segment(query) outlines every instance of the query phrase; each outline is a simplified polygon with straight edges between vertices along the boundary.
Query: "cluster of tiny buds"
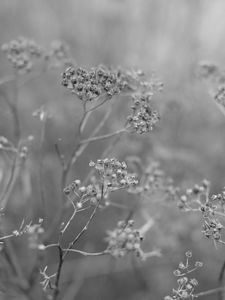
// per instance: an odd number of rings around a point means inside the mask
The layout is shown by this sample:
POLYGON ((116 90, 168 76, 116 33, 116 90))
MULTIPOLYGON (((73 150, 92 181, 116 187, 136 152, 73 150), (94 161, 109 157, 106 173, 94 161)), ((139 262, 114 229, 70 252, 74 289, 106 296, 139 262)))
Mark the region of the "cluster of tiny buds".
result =
POLYGON ((1 48, 3 52, 7 54, 7 59, 11 62, 14 69, 20 73, 26 73, 31 71, 33 66, 33 59, 36 58, 40 58, 42 55, 42 50, 40 46, 34 41, 30 39, 28 39, 24 37, 19 37, 16 39, 11 41, 7 44, 3 44, 1 48))
POLYGON ((27 227, 28 240, 28 244, 31 249, 45 250, 45 247, 42 242, 42 237, 44 233, 44 230, 40 221, 38 224, 34 224, 27 227))
POLYGON ((214 98, 217 103, 223 106, 225 106, 225 85, 219 85, 217 88, 217 89, 214 95, 214 98))
POLYGON ((215 242, 221 242, 221 232, 224 227, 220 222, 220 221, 214 218, 215 219, 204 220, 203 226, 203 230, 202 231, 204 235, 206 238, 210 238, 215 242))
POLYGON ((82 185, 80 180, 78 179, 76 180, 75 180, 70 184, 66 187, 64 189, 64 193, 70 200, 71 201, 75 202, 76 207, 78 210, 83 208, 84 203, 95 204, 101 199, 101 194, 93 184, 87 185, 89 186, 84 186, 82 185))
POLYGON ((45 247, 42 242, 42 238, 44 231, 43 226, 42 228, 43 219, 39 219, 37 224, 34 224, 30 223, 26 225, 24 225, 24 220, 22 223, 19 229, 18 230, 14 230, 13 233, 14 236, 20 236, 26 233, 28 236, 28 246, 33 249, 44 250, 45 248, 45 247))
POLYGON ((159 113, 155 110, 153 110, 150 104, 150 99, 149 95, 145 95, 144 94, 140 95, 132 95, 133 105, 131 106, 132 110, 132 114, 127 117, 128 127, 129 128, 134 131, 140 134, 146 133, 153 130, 153 129, 160 119, 159 113))
POLYGON ((194 278, 188 278, 187 276, 188 274, 193 272, 199 268, 203 266, 203 263, 198 261, 192 266, 189 264, 189 260, 192 256, 192 252, 188 250, 185 254, 186 258, 186 262, 185 263, 181 262, 179 264, 178 269, 174 271, 174 276, 179 277, 177 280, 177 284, 178 284, 177 288, 172 290, 172 296, 167 295, 169 296, 164 297, 164 300, 181 300, 194 299, 194 290, 197 285, 198 285, 198 281, 194 278))
POLYGON ((224 187, 222 192, 217 194, 213 194, 210 199, 211 199, 212 202, 219 202, 222 207, 224 206, 225 202, 225 187, 224 187))
POLYGON ((117 227, 112 231, 108 231, 108 238, 107 236, 106 240, 108 243, 107 252, 116 258, 125 256, 129 253, 134 252, 138 257, 143 258, 144 258, 144 254, 140 247, 141 242, 144 238, 141 236, 139 231, 133 228, 134 222, 133 220, 128 220, 127 222, 123 221, 118 222, 117 227))
POLYGON ((22 159, 26 159, 28 154, 28 150, 27 146, 23 146, 20 151, 20 158, 22 159))
POLYGON ((108 189, 110 189, 114 190, 122 188, 128 188, 133 186, 137 186, 138 182, 136 174, 132 174, 128 173, 127 168, 127 166, 125 162, 121 162, 118 160, 114 158, 106 158, 104 159, 100 159, 95 162, 91 161, 89 164, 90 166, 95 168, 95 169, 99 175, 102 182, 108 189))
POLYGON ((178 190, 176 187, 174 187, 172 179, 170 177, 166 176, 165 172, 161 169, 159 163, 155 161, 151 163, 150 163, 146 170, 144 174, 144 178, 143 193, 149 195, 149 194, 153 194, 156 192, 163 192, 168 198, 172 198, 172 199, 176 198, 178 190))
POLYGON ((202 207, 202 202, 200 201, 202 196, 205 196, 205 199, 204 199, 207 203, 208 199, 208 195, 210 187, 210 183, 208 180, 204 179, 200 185, 196 184, 195 184, 193 188, 190 188, 186 190, 184 194, 180 196, 179 201, 177 204, 180 209, 189 210, 191 210, 191 205, 193 202, 199 206, 202 207))
POLYGON ((124 87, 125 83, 121 79, 118 73, 101 66, 94 68, 89 71, 82 68, 76 68, 72 67, 67 68, 65 72, 63 72, 62 77, 62 85, 66 87, 78 96, 79 99, 85 102, 87 101, 91 101, 100 97, 105 96, 110 98, 116 94, 120 93, 124 87))
POLYGON ((61 66, 66 67, 71 66, 75 63, 74 62, 71 56, 69 48, 66 44, 59 40, 57 40, 52 42, 50 51, 49 52, 45 54, 45 60, 51 65, 57 67, 57 66, 61 66))

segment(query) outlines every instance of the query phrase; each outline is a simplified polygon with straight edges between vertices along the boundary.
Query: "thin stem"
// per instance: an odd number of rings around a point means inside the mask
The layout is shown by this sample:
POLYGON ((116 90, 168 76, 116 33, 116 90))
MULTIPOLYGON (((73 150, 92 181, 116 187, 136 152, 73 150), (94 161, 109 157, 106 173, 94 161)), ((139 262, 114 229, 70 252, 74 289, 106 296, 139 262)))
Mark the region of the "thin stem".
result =
POLYGON ((59 247, 59 243, 54 243, 52 244, 46 245, 44 249, 46 249, 54 247, 59 247))
POLYGON ((69 245, 67 250, 65 252, 63 256, 64 257, 66 256, 70 248, 71 250, 72 248, 75 244, 80 238, 87 230, 89 226, 89 225, 94 217, 96 213, 102 199, 103 199, 104 193, 104 184, 102 184, 101 193, 101 197, 97 204, 96 205, 91 215, 85 225, 82 229, 74 239, 69 245))
POLYGON ((71 252, 72 252, 80 254, 84 256, 99 256, 104 255, 109 253, 107 252, 109 251, 105 250, 101 252, 91 253, 75 249, 63 249, 63 251, 68 252, 66 253, 71 252))
POLYGON ((74 210, 70 218, 64 227, 61 231, 61 235, 63 235, 70 224, 74 218, 77 212, 77 208, 75 207, 74 206, 74 210))
MULTIPOLYGON (((63 190, 66 184, 67 178, 70 170, 73 164, 74 165, 75 164, 77 160, 89 144, 89 143, 82 144, 79 142, 78 143, 72 154, 70 159, 67 164, 64 161, 63 168, 63 169, 61 181, 61 190, 63 190)), ((55 228, 61 219, 62 216, 67 207, 68 206, 64 206, 64 207, 59 209, 48 231, 46 232, 44 240, 47 241, 52 234, 55 229, 55 228)), ((101 129, 104 125, 108 118, 111 112, 111 107, 110 107, 99 124, 95 129, 91 135, 90 137, 94 137, 101 129)), ((84 114, 79 126, 79 132, 82 132, 82 129, 87 120, 87 115, 85 118, 85 111, 84 109, 84 114)), ((81 138, 79 137, 78 137, 78 141, 81 138)))
POLYGON ((16 236, 13 234, 9 234, 11 235, 5 235, 7 236, 0 237, 0 241, 10 238, 16 236))
POLYGON ((27 289, 29 285, 28 284, 27 280, 26 280, 21 266, 16 255, 12 246, 11 243, 10 239, 6 239, 5 241, 5 245, 3 249, 11 266, 14 271, 14 272, 19 280, 18 281, 18 285, 20 289, 25 290, 27 289))
POLYGON ((78 130, 78 137, 80 138, 87 123, 89 117, 91 113, 92 112, 88 112, 86 109, 86 102, 84 102, 83 107, 83 116, 79 125, 78 130))
MULTIPOLYGON (((116 138, 114 139, 110 142, 108 146, 103 153, 102 152, 101 158, 107 157, 107 156, 111 151, 113 147, 112 146, 116 147, 115 146, 115 143, 116 145, 119 141, 122 135, 122 133, 120 133, 114 137, 116 138)), ((85 179, 84 184, 86 184, 88 182, 94 171, 94 169, 90 170, 90 171, 85 179)))
POLYGON ((88 112, 91 112, 95 110, 101 106, 111 98, 107 97, 103 100, 103 101, 89 109, 88 112))
POLYGON ((100 140, 106 139, 117 135, 121 133, 126 132, 126 129, 124 128, 122 129, 115 131, 117 132, 110 133, 103 135, 90 138, 82 140, 82 141, 79 143, 84 144, 100 140))
POLYGON ((65 160, 64 156, 61 152, 58 144, 56 142, 55 145, 55 151, 62 167, 63 170, 65 167, 65 160))
MULTIPOLYGON (((224 261, 221 268, 218 280, 219 287, 223 288, 222 287, 223 282, 225 271, 225 261, 224 261)), ((219 291, 218 292, 218 300, 223 300, 223 294, 222 292, 223 290, 219 291)))
POLYGON ((220 287, 222 288, 217 288, 206 291, 201 292, 197 294, 192 295, 196 298, 204 296, 209 295, 216 293, 220 291, 224 291, 225 289, 225 287, 220 287))
POLYGON ((0 199, 0 204, 2 209, 6 209, 5 208, 8 202, 9 198, 14 186, 19 175, 22 164, 22 162, 19 154, 20 152, 20 146, 19 144, 17 151, 17 152, 13 161, 13 164, 11 170, 10 176, 7 184, 0 199))
POLYGON ((64 260, 63 255, 63 251, 60 245, 58 246, 59 254, 59 262, 56 274, 55 286, 53 296, 53 300, 56 300, 59 293, 59 283, 62 267, 64 260))
POLYGON ((53 295, 53 300, 56 300, 59 293, 59 282, 61 274, 63 263, 65 259, 65 258, 70 250, 79 239, 85 232, 88 228, 90 223, 94 217, 96 213, 100 203, 103 197, 104 193, 104 186, 102 183, 101 196, 101 197, 94 209, 91 215, 85 225, 79 233, 71 243, 69 243, 69 245, 67 249, 63 249, 60 245, 58 245, 59 255, 59 261, 57 270, 56 275, 55 287, 53 295))

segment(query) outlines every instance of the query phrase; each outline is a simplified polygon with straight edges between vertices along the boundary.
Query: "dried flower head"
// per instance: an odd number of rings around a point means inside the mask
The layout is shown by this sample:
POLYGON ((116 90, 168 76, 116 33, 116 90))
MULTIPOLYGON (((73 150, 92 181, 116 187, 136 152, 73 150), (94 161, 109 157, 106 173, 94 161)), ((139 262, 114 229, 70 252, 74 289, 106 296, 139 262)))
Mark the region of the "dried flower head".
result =
POLYGON ((131 252, 133 252, 139 257, 143 257, 143 253, 140 247, 143 237, 141 236, 139 231, 133 228, 134 223, 133 220, 130 220, 126 222, 122 221, 118 222, 117 226, 114 230, 110 231, 108 231, 108 238, 107 236, 106 240, 108 243, 107 251, 113 256, 116 257, 122 257, 131 252))
POLYGON ((104 159, 99 159, 96 163, 92 161, 88 164, 92 167, 94 167, 100 177, 101 181, 103 182, 105 186, 112 190, 123 188, 129 188, 130 186, 134 186, 138 184, 138 182, 136 174, 132 174, 128 173, 127 168, 127 166, 125 162, 121 162, 118 160, 114 158, 106 158, 104 159))
POLYGON ((44 231, 43 227, 42 226, 42 220, 40 220, 38 224, 36 224, 30 225, 26 227, 26 231, 28 235, 28 243, 30 248, 35 249, 43 250, 44 248, 44 246, 42 242, 42 238, 44 231))
POLYGON ((91 101, 100 97, 108 97, 109 99, 116 94, 120 93, 124 87, 124 83, 119 76, 117 72, 106 68, 107 67, 99 66, 94 68, 89 71, 82 68, 77 68, 71 67, 67 68, 65 72, 63 72, 62 77, 62 85, 66 87, 78 96, 79 99, 83 101, 91 101))
POLYGON ((7 59, 11 62, 14 69, 19 73, 26 73, 31 71, 33 67, 34 58, 35 59, 37 59, 41 57, 43 53, 43 51, 41 48, 34 40, 28 39, 24 37, 19 37, 16 39, 11 41, 7 44, 3 44, 2 47, 2 51, 7 55, 7 59))
POLYGON ((140 134, 146 133, 152 131, 153 129, 160 119, 159 113, 155 110, 154 111, 150 103, 150 99, 149 95, 145 95, 143 94, 141 95, 136 95, 132 96, 133 105, 131 106, 132 110, 132 114, 128 116, 127 120, 128 126, 129 129, 136 132, 140 134))
POLYGON ((56 40, 51 43, 51 48, 49 52, 45 54, 45 59, 50 65, 51 66, 56 67, 60 67, 60 66, 64 67, 68 67, 74 65, 74 61, 71 55, 69 47, 66 44, 59 40, 56 40))

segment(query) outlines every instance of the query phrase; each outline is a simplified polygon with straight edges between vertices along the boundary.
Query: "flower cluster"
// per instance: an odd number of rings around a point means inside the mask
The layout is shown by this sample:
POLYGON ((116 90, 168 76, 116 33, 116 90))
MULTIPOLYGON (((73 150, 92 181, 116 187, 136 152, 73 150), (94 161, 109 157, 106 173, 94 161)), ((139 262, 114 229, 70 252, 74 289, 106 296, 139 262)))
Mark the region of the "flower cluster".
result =
POLYGON ((208 62, 205 62, 201 63, 198 71, 199 75, 200 78, 205 80, 206 81, 209 88, 209 91, 213 99, 220 109, 224 114, 225 102, 225 74, 224 70, 221 70, 216 64, 208 62))
POLYGON ((138 91, 142 93, 147 94, 152 97, 154 93, 162 90, 163 86, 162 82, 157 79, 153 73, 150 78, 146 75, 144 71, 139 69, 135 70, 135 69, 130 70, 118 68, 118 73, 123 80, 125 84, 125 90, 123 91, 132 92, 136 92, 138 91))
POLYGON ((92 167, 94 167, 100 177, 101 182, 103 182, 106 187, 111 190, 115 190, 123 188, 128 188, 134 186, 138 184, 138 182, 136 174, 132 174, 128 173, 127 169, 127 165, 125 162, 121 162, 118 160, 114 158, 106 158, 104 159, 99 159, 96 163, 92 161, 88 164, 92 167))
POLYGON ((205 179, 200 185, 196 184, 195 184, 193 188, 186 189, 186 190, 179 198, 179 200, 177 204, 179 208, 184 210, 187 211, 191 211, 196 209, 201 211, 204 212, 203 206, 204 208, 205 204, 203 203, 208 203, 208 198, 210 186, 210 182, 205 179))
POLYGON ((225 227, 216 219, 214 218, 210 220, 206 220, 205 218, 203 225, 203 231, 202 231, 206 238, 211 238, 216 242, 220 242, 221 240, 221 230, 225 227))
POLYGON ((102 196, 101 191, 98 190, 95 185, 91 184, 87 186, 85 186, 81 185, 81 181, 79 179, 75 180, 64 189, 64 191, 65 195, 69 197, 70 201, 75 202, 76 207, 78 210, 83 208, 83 205, 88 202, 91 204, 96 204, 96 202, 100 200, 102 196))
POLYGON ((173 184, 173 182, 172 178, 168 177, 165 173, 160 167, 159 163, 155 161, 154 161, 149 164, 144 173, 142 181, 142 193, 145 197, 146 194, 148 196, 156 193, 159 192, 163 193, 168 199, 176 199, 178 191, 178 187, 177 189, 173 184))
POLYGON ((218 194, 209 195, 209 189, 210 185, 207 180, 203 180, 202 185, 195 185, 194 188, 186 190, 186 193, 181 196, 179 201, 178 206, 186 211, 200 212, 202 214, 203 220, 202 228, 202 232, 206 238, 212 239, 215 245, 219 242, 224 244, 225 243, 222 239, 222 231, 224 230, 224 226, 221 222, 220 219, 224 218, 225 214, 224 210, 225 198, 225 190, 218 194))
POLYGON ((42 242, 42 238, 44 231, 43 226, 42 228, 43 219, 39 219, 38 223, 33 225, 31 221, 30 223, 25 225, 23 220, 19 228, 20 229, 17 229, 12 232, 12 236, 16 236, 17 237, 27 233, 28 236, 28 244, 30 248, 35 249, 44 250, 45 247, 44 246, 42 242))
POLYGON ((132 114, 128 116, 127 120, 128 126, 128 128, 140 134, 146 133, 152 131, 153 129, 160 119, 159 113, 155 110, 153 110, 151 105, 150 104, 150 99, 152 98, 147 95, 141 94, 143 95, 136 95, 132 96, 133 104, 131 107, 132 109, 132 114))
POLYGON ((121 79, 118 73, 108 69, 102 66, 99 66, 88 71, 82 68, 77 68, 71 67, 67 68, 65 72, 63 72, 62 77, 62 85, 66 87, 78 96, 79 99, 85 102, 87 101, 91 101, 100 97, 104 96, 110 98, 116 94, 120 93, 124 87, 124 83, 121 79))
POLYGON ((42 238, 44 231, 42 224, 43 220, 41 219, 38 224, 27 225, 25 230, 28 235, 28 244, 31 249, 35 249, 44 250, 45 248, 42 242, 42 238))
POLYGON ((31 71, 33 66, 33 59, 36 59, 41 57, 43 53, 41 47, 34 41, 30 39, 28 39, 24 37, 19 37, 16 39, 11 41, 7 44, 3 44, 2 47, 2 51, 7 54, 7 59, 11 62, 13 67, 17 72, 22 73, 26 73, 31 71))
POLYGON ((141 162, 139 162, 141 170, 141 176, 138 185, 133 188, 129 188, 128 192, 139 195, 144 200, 149 201, 149 197, 155 196, 160 194, 160 198, 164 201, 174 200, 178 198, 178 194, 179 190, 178 188, 174 186, 172 178, 167 176, 163 169, 160 166, 159 162, 155 161, 149 161, 151 162, 145 165, 147 166, 143 166, 141 162))
POLYGON ((168 296, 164 297, 164 300, 190 300, 194 299, 194 292, 195 288, 198 284, 198 281, 194 278, 189 278, 186 276, 199 268, 203 266, 202 262, 195 262, 194 266, 189 265, 189 260, 192 256, 192 255, 191 251, 187 251, 185 255, 186 255, 186 261, 185 263, 181 262, 180 263, 177 270, 174 271, 174 276, 179 277, 177 281, 178 285, 176 289, 173 289, 172 296, 168 296))
POLYGON ((104 207, 110 204, 109 200, 109 196, 110 192, 115 191, 119 189, 127 188, 134 186, 138 183, 137 178, 135 174, 129 174, 127 171, 127 166, 124 162, 120 162, 114 158, 109 159, 108 158, 104 159, 99 159, 96 163, 92 161, 88 164, 92 167, 94 167, 97 174, 92 176, 88 185, 82 185, 80 180, 75 180, 70 184, 64 188, 64 193, 69 199, 73 204, 74 202, 78 210, 83 208, 84 204, 95 205, 101 200, 99 207, 104 207))
POLYGON ((214 98, 216 102, 224 107, 225 107, 225 85, 222 85, 218 86, 218 87, 214 95, 214 98))
POLYGON ((52 42, 50 51, 45 55, 45 60, 52 66, 56 66, 54 67, 61 66, 66 67, 70 66, 74 64, 74 62, 71 56, 69 48, 66 44, 59 40, 57 40, 52 42))
POLYGON ((117 257, 122 257, 128 254, 129 253, 133 252, 139 257, 144 258, 144 254, 140 247, 141 242, 144 238, 141 236, 139 231, 133 228, 134 223, 133 220, 126 221, 128 222, 122 221, 118 222, 117 227, 112 231, 108 231, 108 238, 107 236, 106 240, 108 243, 107 252, 111 254, 114 257, 119 258, 117 257))

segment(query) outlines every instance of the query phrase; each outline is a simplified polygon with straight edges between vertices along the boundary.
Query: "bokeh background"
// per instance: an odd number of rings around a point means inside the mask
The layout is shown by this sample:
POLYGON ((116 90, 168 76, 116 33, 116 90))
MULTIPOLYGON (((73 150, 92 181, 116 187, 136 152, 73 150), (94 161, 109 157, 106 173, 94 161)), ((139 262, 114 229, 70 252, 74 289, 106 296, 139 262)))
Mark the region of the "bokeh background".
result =
MULTIPOLYGON (((155 105, 161 113, 161 122, 153 133, 141 137, 133 136, 117 146, 112 152, 120 159, 130 155, 136 155, 145 161, 149 159, 158 160, 177 185, 187 187, 206 178, 212 181, 212 193, 220 192, 225 183, 225 117, 217 108, 208 92, 208 87, 196 77, 196 69, 200 61, 207 60, 214 61, 223 68, 225 61, 225 2, 221 0, 95 0, 32 0, 0 0, 0 45, 22 35, 33 39, 47 48, 52 40, 59 39, 67 43, 77 64, 87 68, 101 64, 109 66, 138 67, 149 73, 155 71, 164 84, 164 91, 155 97, 155 105)), ((106 299, 110 300, 161 299, 177 284, 172 272, 184 257, 185 251, 192 249, 194 259, 203 261, 205 267, 196 273, 200 291, 216 287, 221 264, 225 258, 223 246, 216 249, 212 242, 204 239, 201 232, 200 216, 181 213, 174 204, 151 203, 149 198, 148 212, 156 216, 155 227, 147 234, 143 249, 161 248, 163 256, 140 262, 130 257, 123 260, 114 260, 104 257, 83 259, 79 256, 70 257, 65 266, 63 281, 65 295, 63 299, 106 299)), ((46 226, 51 222, 60 200, 59 180, 60 174, 60 166, 54 151, 54 144, 60 137, 64 154, 70 153, 73 142, 74 127, 79 121, 81 111, 79 103, 60 85, 60 74, 62 69, 46 73, 22 87, 19 94, 19 113, 23 136, 34 135, 35 139, 32 147, 29 161, 12 193, 8 207, 7 230, 11 230, 21 222, 21 216, 37 218, 42 217, 46 218, 46 226), (40 156, 41 125, 31 114, 42 105, 48 108, 52 116, 47 126, 45 142, 40 156), (43 186, 46 203, 42 203, 38 184, 40 160, 45 167, 42 176, 43 186)), ((105 231, 114 227, 117 221, 125 217, 127 212, 117 208, 110 208, 99 214, 87 235, 79 244, 79 248, 91 251, 99 251, 104 248, 105 231)), ((88 170, 88 162, 100 156, 108 142, 93 143, 83 155, 71 174, 71 178, 84 178, 88 170)), ((13 128, 10 112, 2 97, 0 97, 0 134, 13 140, 13 128)), ((123 118, 127 108, 124 98, 118 98, 113 113, 106 126, 105 133, 117 129, 123 118)), ((29 266, 33 260, 32 254, 28 255, 20 241, 13 241, 25 273, 29 271, 29 266)), ((0 53, 0 78, 11 75, 12 71, 3 53, 0 53)), ((87 216, 83 215, 78 218, 68 234, 68 239, 72 237, 87 216)), ((86 135, 97 124, 100 116, 105 113, 104 109, 92 116, 86 135)), ((57 254, 52 250, 47 261, 50 269, 54 270, 57 254)), ((115 201, 123 203, 135 201, 122 192, 115 201)), ((1 183, 4 178, 5 157, 1 156, 1 183)), ((9 95, 13 94, 10 84, 0 87, 9 95)), ((141 225, 142 219, 137 216, 137 224, 141 225)), ((205 299, 218 299, 212 295, 205 299)))

